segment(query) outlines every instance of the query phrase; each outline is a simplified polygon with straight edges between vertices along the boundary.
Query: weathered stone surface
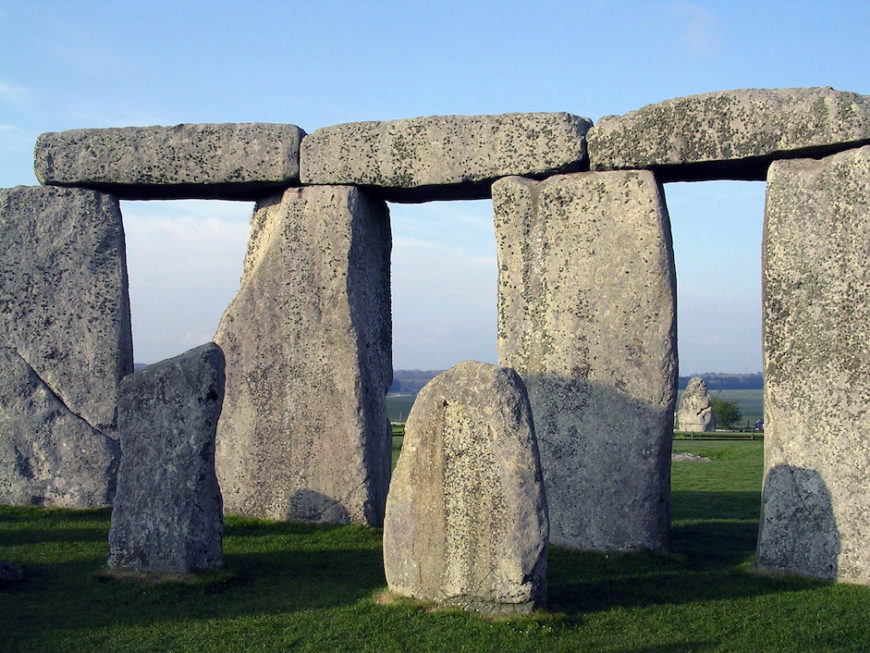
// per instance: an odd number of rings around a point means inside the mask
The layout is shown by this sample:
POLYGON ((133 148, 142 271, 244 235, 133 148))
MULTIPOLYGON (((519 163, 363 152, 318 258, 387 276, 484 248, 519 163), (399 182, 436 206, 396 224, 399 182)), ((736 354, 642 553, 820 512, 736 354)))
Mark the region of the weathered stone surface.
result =
POLYGON ((0 258, 0 345, 13 348, 71 411, 108 436, 114 432, 117 389, 120 379, 133 370, 130 318, 124 233, 118 200, 113 196, 89 190, 21 186, 0 191, 0 241, 4 245, 0 258))
POLYGON ((297 183, 299 174, 299 147, 305 132, 293 124, 227 123, 223 124, 183 124, 171 127, 157 126, 75 130, 42 134, 37 141, 34 155, 36 176, 43 185, 80 186, 109 191, 124 199, 255 199, 297 183))
POLYGON ((539 182, 514 177, 497 181, 492 188, 499 265, 498 338, 500 364, 516 369, 526 384, 534 417, 546 487, 553 543, 579 548, 601 550, 666 549, 668 540, 670 459, 676 386, 675 278, 669 221, 660 186, 649 171, 568 174, 539 182))
POLYGON ((768 179, 763 246, 763 334, 765 397, 765 477, 757 562, 761 569, 870 584, 870 412, 867 405, 870 394, 870 301, 870 146, 821 159, 776 162, 771 166, 768 179))
POLYGON ((109 568, 181 573, 222 567, 222 502, 214 467, 215 436, 224 393, 224 356, 217 344, 210 343, 148 367, 122 380, 119 415, 122 454, 109 536, 109 568))
POLYGON ((585 134, 591 125, 590 120, 565 113, 515 113, 511 114, 468 116, 436 116, 381 122, 346 123, 317 130, 303 140, 300 161, 302 182, 308 184, 349 184, 371 187, 371 191, 391 201, 408 202, 454 199, 477 199, 490 197, 490 184, 498 178, 510 175, 541 177, 560 172, 579 170, 586 164, 585 134))
POLYGON ((71 412, 23 359, 12 349, 0 346, 0 504, 84 508, 109 505, 115 492, 115 479, 120 452, 118 443, 94 429, 85 421, 71 412))
POLYGON ((391 483, 384 526, 384 560, 388 588, 400 595, 455 605, 482 612, 528 612, 546 603, 546 547, 548 535, 547 509, 531 412, 523 383, 513 370, 468 360, 435 378, 420 391, 407 421, 403 449, 391 483))
POLYGON ((217 471, 227 512, 274 519, 381 525, 389 480, 391 443, 384 398, 392 378, 389 261, 391 242, 387 205, 352 187, 313 187, 288 190, 259 204, 254 214, 240 290, 224 315, 215 338, 225 352, 227 363, 227 392, 217 440, 217 471))
POLYGON ((752 89, 724 91, 678 98, 646 106, 622 116, 605 116, 587 133, 590 165, 593 170, 636 168, 653 168, 661 181, 685 181, 715 179, 764 180, 771 160, 801 156, 818 156, 870 141, 870 96, 838 91, 831 88, 793 88, 789 89, 752 89))
POLYGON ((715 432, 716 423, 711 401, 706 385, 701 377, 693 377, 688 383, 680 401, 677 417, 679 429, 683 431, 700 432, 715 432))

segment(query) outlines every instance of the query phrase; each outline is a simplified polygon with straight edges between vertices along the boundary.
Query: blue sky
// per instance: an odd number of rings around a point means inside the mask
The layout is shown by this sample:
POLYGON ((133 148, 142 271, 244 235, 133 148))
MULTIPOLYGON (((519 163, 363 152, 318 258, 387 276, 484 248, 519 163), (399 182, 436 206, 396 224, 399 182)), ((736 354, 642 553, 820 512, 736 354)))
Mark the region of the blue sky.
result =
MULTIPOLYGON (((38 133, 76 128, 203 122, 288 122, 309 131, 340 122, 446 114, 482 114, 521 111, 567 111, 596 120, 673 97, 732 88, 822 86, 870 94, 870 2, 473 2, 78 2, 0 1, 0 187, 34 183, 31 152, 38 133)), ((394 365, 398 368, 444 368, 469 358, 495 362, 496 266, 490 202, 391 205, 394 241, 393 266, 394 365)), ((762 183, 667 184, 677 263, 681 373, 760 371, 760 247, 764 190, 762 183)), ((124 202, 136 361, 154 362, 209 340, 237 287, 252 205, 247 203, 186 202, 124 202)))

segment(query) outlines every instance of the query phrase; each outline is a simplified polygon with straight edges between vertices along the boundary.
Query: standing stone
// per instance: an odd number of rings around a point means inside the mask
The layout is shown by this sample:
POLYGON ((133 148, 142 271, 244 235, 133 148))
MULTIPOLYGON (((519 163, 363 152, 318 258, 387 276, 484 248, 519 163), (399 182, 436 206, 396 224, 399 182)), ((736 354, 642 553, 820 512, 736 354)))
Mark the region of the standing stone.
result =
POLYGON ((0 298, 0 345, 14 349, 56 396, 73 413, 107 435, 114 435, 119 380, 133 370, 131 329, 124 233, 118 200, 113 196, 89 190, 21 186, 0 191, 0 298))
POLYGON ((299 149, 304 133, 298 126, 288 124, 248 123, 226 123, 222 124, 185 124, 169 127, 160 126, 73 130, 42 134, 37 141, 34 154, 36 176, 42 184, 64 186, 82 186, 109 191, 124 199, 255 199, 299 182, 299 149))
POLYGON ((216 428, 222 405, 224 386, 224 357, 218 345, 210 343, 151 366, 124 379, 121 385, 119 420, 122 454, 109 536, 109 568, 141 571, 183 573, 222 567, 222 502, 214 467, 214 451, 216 428))
POLYGON ((666 549, 668 543, 670 463, 677 370, 674 265, 668 216, 659 184, 649 171, 568 174, 537 182, 515 177, 501 180, 492 186, 499 268, 498 339, 500 364, 514 368, 525 382, 533 412, 549 506, 552 542, 582 549, 607 550, 666 549))
POLYGON ((115 492, 115 482, 120 451, 118 443, 95 429, 68 408, 13 349, 0 347, 0 504, 82 508, 109 505, 115 492))
POLYGON ((763 323, 765 435, 765 477, 757 559, 760 569, 870 584, 870 410, 870 333, 870 146, 819 159, 774 162, 769 171, 763 244, 763 323))
POLYGON ((384 560, 388 587, 396 594, 491 613, 527 613, 546 603, 546 549, 548 534, 547 509, 532 418, 523 382, 513 370, 468 360, 433 379, 418 395, 407 421, 403 449, 391 483, 384 526, 384 560))
POLYGON ((622 116, 604 116, 587 134, 590 165, 593 170, 636 168, 652 168, 662 182, 714 179, 764 180, 770 161, 780 158, 819 156, 870 142, 870 96, 839 91, 829 88, 748 89, 715 92, 678 98, 646 106, 622 116))
POLYGON ((680 401, 677 417, 677 421, 680 430, 690 432, 715 432, 716 423, 711 401, 705 382, 701 377, 693 377, 688 383, 680 401))
POLYGON ((349 184, 371 187, 372 191, 391 201, 408 202, 455 199, 478 199, 490 197, 490 185, 496 179, 510 175, 541 177, 556 173, 580 170, 586 165, 586 145, 584 135, 592 124, 588 119, 563 113, 521 113, 469 116, 435 116, 389 121, 347 123, 320 129, 303 139, 300 157, 300 178, 304 184, 349 184))
POLYGON ((215 338, 227 357, 227 393, 217 439, 217 471, 227 512, 272 519, 381 525, 390 473, 391 441, 384 399, 392 378, 389 262, 391 243, 387 205, 352 187, 313 187, 289 190, 259 203, 254 215, 240 290, 224 315, 215 338))

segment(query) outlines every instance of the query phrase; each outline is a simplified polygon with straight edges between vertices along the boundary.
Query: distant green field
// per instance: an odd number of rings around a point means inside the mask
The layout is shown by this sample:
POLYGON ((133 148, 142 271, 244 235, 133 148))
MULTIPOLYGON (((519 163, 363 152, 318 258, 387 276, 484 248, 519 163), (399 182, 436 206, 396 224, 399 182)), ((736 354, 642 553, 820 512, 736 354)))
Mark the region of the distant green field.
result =
MULTIPOLYGON (((743 416, 740 426, 751 426, 763 416, 763 389, 739 389, 737 390, 717 390, 711 391, 712 395, 720 394, 724 400, 737 402, 743 416)), ((417 395, 391 395, 386 398, 388 418, 393 422, 405 422, 417 395)), ((678 400, 682 396, 682 391, 678 391, 678 400)))

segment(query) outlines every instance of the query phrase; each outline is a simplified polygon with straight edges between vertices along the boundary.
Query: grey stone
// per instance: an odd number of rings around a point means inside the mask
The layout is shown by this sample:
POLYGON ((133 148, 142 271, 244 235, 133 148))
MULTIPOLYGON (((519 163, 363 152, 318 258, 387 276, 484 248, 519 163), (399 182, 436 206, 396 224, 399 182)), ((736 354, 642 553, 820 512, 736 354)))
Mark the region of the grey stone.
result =
POLYGON ((0 242, 4 243, 0 260, 0 345, 14 349, 68 409, 110 437, 115 429, 118 381, 133 369, 129 298, 123 225, 117 197, 89 190, 21 186, 0 191, 0 242))
POLYGON ((0 560, 0 582, 14 582, 22 580, 27 576, 23 568, 15 564, 0 560))
POLYGON ((870 394, 870 301, 870 146, 819 159, 775 162, 769 170, 763 242, 763 321, 765 436, 765 477, 757 559, 760 569, 870 584, 870 412, 867 405, 870 394))
POLYGON ((701 377, 693 377, 688 383, 680 401, 677 416, 677 420, 680 430, 694 432, 715 432, 716 423, 711 401, 706 385, 701 377))
POLYGON ((771 160, 801 156, 816 157, 870 141, 870 96, 838 91, 831 88, 794 88, 790 89, 749 89, 716 92, 673 99, 650 105, 624 115, 603 117, 587 134, 590 165, 593 170, 636 168, 653 168, 662 182, 716 179, 764 180, 771 160))
POLYGON ((389 589, 397 594, 490 613, 527 613, 546 603, 546 547, 548 539, 547 509, 531 412, 523 383, 515 371, 469 360, 436 377, 419 392, 407 421, 403 448, 391 483, 384 526, 384 564, 389 589))
POLYGON ((215 435, 224 393, 224 356, 217 344, 210 343, 148 367, 122 380, 119 413, 122 454, 109 536, 109 568, 141 571, 183 573, 223 567, 222 546, 223 522, 221 496, 214 468, 215 435))
POLYGON ((225 351, 227 362, 227 392, 217 440, 217 471, 227 512, 273 519, 381 525, 390 472, 391 442, 384 398, 392 378, 389 264, 391 241, 387 205, 352 187, 313 187, 290 190, 259 203, 254 215, 240 289, 222 318, 215 340, 225 351))
POLYGON ((0 347, 0 504, 45 506, 71 508, 85 508, 109 505, 115 492, 115 481, 120 450, 117 442, 94 429, 85 421, 71 412, 23 359, 12 349, 0 347))
POLYGON ((670 460, 677 370, 674 267, 669 221, 660 186, 648 170, 560 175, 541 182, 512 177, 493 184, 493 203, 499 268, 498 341, 500 364, 516 369, 526 384, 535 421, 550 514, 551 542, 576 548, 600 550, 666 549, 668 540, 670 460))
POLYGON ((586 163, 586 149, 584 135, 591 125, 590 120, 565 113, 515 113, 511 114, 468 116, 434 116, 391 121, 346 123, 317 130, 303 140, 300 161, 302 182, 308 184, 350 184, 369 187, 384 199, 400 202, 420 202, 433 200, 489 198, 491 183, 498 178, 510 175, 542 177, 558 172, 580 170, 586 163))
POLYGON ((88 187, 109 191, 124 199, 255 199, 298 183, 299 146, 305 132, 295 125, 258 123, 227 123, 223 124, 185 124, 169 127, 160 126, 73 130, 42 134, 37 141, 34 154, 36 175, 41 184, 88 187))

